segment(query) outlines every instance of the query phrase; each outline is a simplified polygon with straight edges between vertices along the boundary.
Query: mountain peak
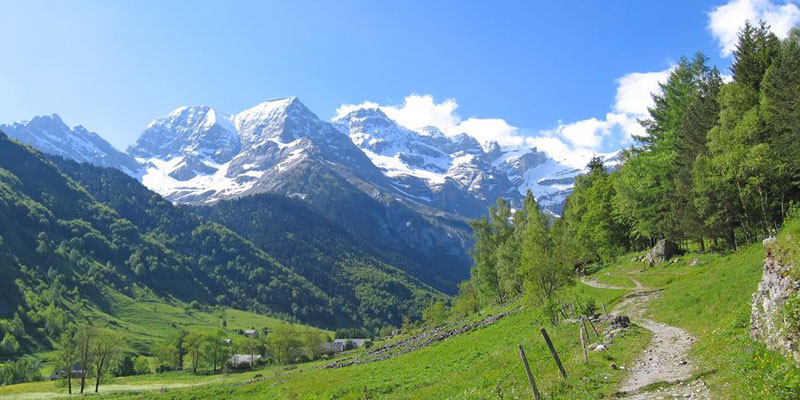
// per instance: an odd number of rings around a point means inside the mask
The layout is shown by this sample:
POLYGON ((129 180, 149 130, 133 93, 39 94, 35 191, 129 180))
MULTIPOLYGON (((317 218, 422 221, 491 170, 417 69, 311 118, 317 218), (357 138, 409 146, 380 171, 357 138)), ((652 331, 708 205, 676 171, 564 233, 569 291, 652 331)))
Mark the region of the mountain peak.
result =
POLYGON ((434 126, 425 126, 423 127, 418 129, 417 132, 418 133, 423 136, 436 137, 443 137, 445 136, 443 132, 438 128, 434 126))
POLYGON ((51 124, 68 127, 67 126, 59 115, 54 113, 50 115, 37 116, 33 117, 30 121, 24 121, 20 123, 24 125, 33 124, 51 124))
POLYGON ((179 107, 167 114, 151 122, 147 127, 148 130, 158 126, 166 126, 170 127, 185 126, 197 127, 198 126, 204 126, 209 127, 218 123, 225 124, 231 117, 218 112, 210 106, 204 105, 189 105, 179 107))
POLYGON ((193 105, 178 107, 170 113, 159 118, 150 123, 134 145, 127 150, 132 156, 146 158, 155 157, 165 160, 180 156, 191 155, 199 155, 209 158, 218 163, 226 161, 238 152, 239 146, 239 138, 234 127, 231 116, 219 112, 207 105, 193 105))
POLYGON ((37 116, 27 121, 16 122, 10 125, 0 125, 0 130, 4 131, 8 136, 21 142, 35 147, 43 152, 79 161, 107 167, 116 167, 131 175, 135 174, 138 166, 134 160, 125 154, 117 150, 97 134, 80 125, 70 128, 57 113, 52 115, 37 116))
POLYGON ((267 100, 236 114, 236 119, 258 119, 269 118, 269 116, 287 112, 289 109, 296 108, 307 109, 297 97, 291 96, 292 97, 276 98, 267 100))
POLYGON ((280 141, 287 142, 315 133, 315 128, 323 122, 295 96, 291 97, 272 99, 240 112, 233 117, 236 129, 239 133, 244 147, 255 145, 263 140, 280 136, 280 141))

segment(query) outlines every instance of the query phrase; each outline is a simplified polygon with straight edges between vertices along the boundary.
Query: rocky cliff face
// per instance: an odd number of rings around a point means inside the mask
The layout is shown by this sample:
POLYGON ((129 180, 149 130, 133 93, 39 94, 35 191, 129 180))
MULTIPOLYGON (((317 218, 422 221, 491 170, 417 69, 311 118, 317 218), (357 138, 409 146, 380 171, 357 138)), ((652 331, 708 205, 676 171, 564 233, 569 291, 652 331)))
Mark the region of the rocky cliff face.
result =
POLYGON ((783 265, 772 255, 768 246, 767 255, 763 267, 763 274, 757 290, 753 295, 751 318, 751 337, 766 344, 768 348, 793 357, 796 361, 800 362, 800 348, 798 348, 798 338, 796 334, 791 332, 784 310, 787 301, 791 296, 795 296, 800 284, 788 274, 792 265, 783 265))

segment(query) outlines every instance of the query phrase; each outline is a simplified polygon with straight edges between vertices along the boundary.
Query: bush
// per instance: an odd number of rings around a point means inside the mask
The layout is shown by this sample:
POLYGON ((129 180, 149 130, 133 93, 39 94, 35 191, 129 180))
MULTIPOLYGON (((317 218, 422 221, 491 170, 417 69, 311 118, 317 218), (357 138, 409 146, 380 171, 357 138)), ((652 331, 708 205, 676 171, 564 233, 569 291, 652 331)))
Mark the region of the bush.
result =
POLYGON ((146 357, 140 356, 135 358, 134 365, 134 370, 136 375, 150 374, 150 371, 149 361, 146 357))
POLYGON ((335 333, 335 338, 340 339, 371 338, 372 335, 367 331, 362 329, 344 328, 346 329, 338 329, 335 333))
POLYGON ((430 326, 438 326, 442 324, 447 317, 447 305, 442 301, 437 301, 428 306, 423 312, 423 318, 426 324, 430 326))
POLYGON ((20 383, 38 381, 43 379, 40 372, 41 367, 38 362, 28 359, 21 359, 0 366, 0 385, 16 384, 20 383))
POLYGON ((391 335, 397 328, 391 325, 387 325, 383 327, 382 327, 379 332, 380 337, 385 338, 390 337, 391 335))
POLYGON ((310 361, 310 359, 307 355, 303 354, 295 359, 294 362, 296 364, 308 362, 310 361))
POLYGON ((595 314, 597 310, 597 307, 596 302, 594 298, 590 297, 585 302, 585 303, 581 305, 581 311, 582 315, 587 316, 591 316, 595 314))
POLYGON ((787 212, 784 220, 784 224, 788 222, 800 221, 800 202, 791 201, 787 212))
POLYGON ((129 376, 136 375, 135 363, 136 355, 129 353, 125 353, 120 359, 115 368, 111 371, 114 376, 129 376))
POLYGON ((789 297, 785 303, 783 311, 785 320, 788 322, 789 335, 796 340, 800 337, 800 293, 795 292, 789 297))
POLYGON ((0 343, 0 353, 4 355, 13 355, 18 353, 19 349, 19 344, 14 336, 11 332, 7 332, 0 343))

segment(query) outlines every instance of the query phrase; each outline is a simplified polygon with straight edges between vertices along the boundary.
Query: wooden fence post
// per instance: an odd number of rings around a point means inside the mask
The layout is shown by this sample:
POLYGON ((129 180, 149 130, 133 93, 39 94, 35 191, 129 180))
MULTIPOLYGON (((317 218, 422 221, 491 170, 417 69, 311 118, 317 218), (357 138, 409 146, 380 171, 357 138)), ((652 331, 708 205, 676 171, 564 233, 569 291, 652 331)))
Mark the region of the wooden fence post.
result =
POLYGON ((579 332, 582 349, 583 359, 584 357, 584 362, 588 362, 588 357, 585 342, 584 336, 584 332, 585 326, 583 327, 579 326, 579 332))
POLYGON ((586 317, 584 316, 582 316, 580 320, 579 324, 582 328, 583 333, 584 331, 585 336, 584 336, 586 340, 589 340, 590 336, 588 332, 588 328, 586 326, 586 317))
POLYGON ((567 378, 567 374, 552 343, 544 327, 542 327, 541 332, 548 347, 558 367, 563 378, 567 378))
MULTIPOLYGON (((588 317, 584 317, 586 321, 588 321, 594 332, 599 339, 600 337, 600 336, 598 332, 592 322, 588 317)), ((586 333, 586 337, 588 341, 589 338, 589 335, 587 331, 586 333)))
POLYGON ((524 352, 522 345, 518 345, 520 356, 525 370, 527 375, 528 380, 534 394, 535 400, 540 400, 540 394, 537 387, 524 352))

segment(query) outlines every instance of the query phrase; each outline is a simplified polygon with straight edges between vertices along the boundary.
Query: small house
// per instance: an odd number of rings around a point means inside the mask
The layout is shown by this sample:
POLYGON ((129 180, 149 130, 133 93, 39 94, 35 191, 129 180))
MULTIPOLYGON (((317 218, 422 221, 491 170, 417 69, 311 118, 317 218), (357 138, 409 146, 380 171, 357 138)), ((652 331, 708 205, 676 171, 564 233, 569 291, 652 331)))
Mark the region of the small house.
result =
POLYGON ((342 342, 326 342, 321 344, 321 349, 322 353, 327 354, 333 354, 338 353, 344 351, 345 344, 342 342))
POLYGON ((332 343, 342 343, 344 347, 344 350, 363 347, 364 345, 370 339, 361 339, 350 338, 346 339, 335 339, 332 343))
POLYGON ((255 355, 243 354, 234 354, 229 360, 229 362, 233 368, 253 367, 257 363, 263 358, 260 354, 255 355))
POLYGON ((258 332, 254 329, 247 329, 242 332, 243 335, 250 338, 254 338, 258 337, 258 332))

